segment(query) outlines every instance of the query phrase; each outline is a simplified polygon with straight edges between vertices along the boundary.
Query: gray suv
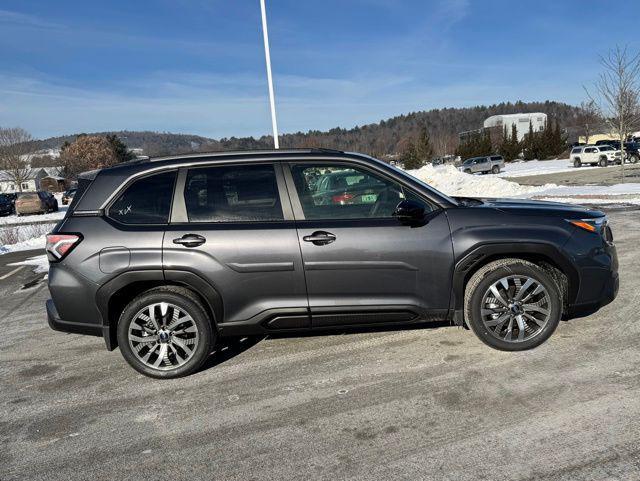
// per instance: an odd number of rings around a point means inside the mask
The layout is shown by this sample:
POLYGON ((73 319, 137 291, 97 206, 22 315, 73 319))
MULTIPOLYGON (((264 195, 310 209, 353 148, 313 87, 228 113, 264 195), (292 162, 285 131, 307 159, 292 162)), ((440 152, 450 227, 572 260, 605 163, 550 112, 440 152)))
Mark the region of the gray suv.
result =
POLYGON ((470 174, 477 173, 481 173, 485 174, 489 173, 496 174, 500 173, 501 169, 504 169, 504 160, 502 156, 496 155, 490 156, 476 157, 465 160, 459 168, 460 171, 470 174))
POLYGON ((368 156, 329 150, 283 150, 203 154, 131 162, 81 175, 77 192, 65 217, 47 238, 50 298, 46 304, 50 326, 56 330, 102 336, 109 350, 119 347, 126 360, 142 374, 162 378, 182 376, 198 370, 222 337, 412 324, 438 319, 469 328, 488 346, 513 352, 541 345, 552 333, 560 320, 591 314, 615 298, 618 287, 617 258, 611 232, 604 213, 582 207, 536 201, 450 198, 400 170, 368 156))

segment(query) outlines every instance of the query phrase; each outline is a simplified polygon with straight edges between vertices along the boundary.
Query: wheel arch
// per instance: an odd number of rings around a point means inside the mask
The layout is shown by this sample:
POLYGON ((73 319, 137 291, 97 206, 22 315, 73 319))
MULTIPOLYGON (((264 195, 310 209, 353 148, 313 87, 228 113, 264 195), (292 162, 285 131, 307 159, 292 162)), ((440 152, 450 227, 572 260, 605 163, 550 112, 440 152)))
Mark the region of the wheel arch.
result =
POLYGON ((120 315, 125 306, 141 293, 153 288, 165 286, 183 287, 193 293, 201 302, 207 311, 213 329, 217 331, 217 323, 222 319, 223 309, 221 296, 209 283, 196 274, 184 271, 176 271, 147 270, 143 271, 128 271, 119 275, 100 288, 96 294, 96 302, 102 316, 106 346, 110 350, 117 348, 117 326, 120 315))
POLYGON ((451 308, 454 314, 453 319, 456 325, 462 325, 464 321, 463 309, 465 288, 471 276, 486 264, 504 258, 516 258, 526 260, 547 269, 554 269, 566 277, 566 288, 564 302, 564 310, 575 301, 579 287, 579 274, 568 258, 553 245, 541 243, 513 243, 507 244, 499 243, 497 244, 487 244, 476 247, 459 260, 454 267, 451 301, 451 308))

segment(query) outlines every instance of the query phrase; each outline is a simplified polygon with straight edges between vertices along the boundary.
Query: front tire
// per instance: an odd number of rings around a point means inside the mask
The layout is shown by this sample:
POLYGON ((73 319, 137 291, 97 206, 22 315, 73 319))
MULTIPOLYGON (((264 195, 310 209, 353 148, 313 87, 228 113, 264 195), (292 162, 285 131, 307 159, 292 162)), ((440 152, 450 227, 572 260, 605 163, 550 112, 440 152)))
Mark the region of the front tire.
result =
POLYGON ((574 162, 574 167, 576 168, 580 168, 582 164, 580 159, 575 159, 574 162))
POLYGON ((604 159, 600 159, 599 164, 600 167, 606 167, 607 165, 607 160, 603 158, 604 159))
POLYGON ((558 284, 547 271, 533 263, 520 259, 500 259, 480 268, 470 279, 465 290, 464 311, 466 323, 481 341, 495 349, 506 351, 520 351, 534 348, 545 342, 555 331, 562 314, 562 292, 558 284))
POLYGON ((493 166, 491 170, 492 174, 496 174, 500 173, 500 167, 496 165, 494 166, 493 166))
POLYGON ((638 163, 639 159, 640 158, 636 155, 631 155, 629 158, 629 162, 633 164, 634 164, 638 163))
POLYGON ((137 371, 147 376, 157 378, 175 378, 188 375, 199 369, 209 356, 215 341, 215 335, 205 308, 196 296, 186 289, 168 286, 152 289, 143 293, 128 304, 121 314, 117 329, 118 344, 125 360, 137 371))

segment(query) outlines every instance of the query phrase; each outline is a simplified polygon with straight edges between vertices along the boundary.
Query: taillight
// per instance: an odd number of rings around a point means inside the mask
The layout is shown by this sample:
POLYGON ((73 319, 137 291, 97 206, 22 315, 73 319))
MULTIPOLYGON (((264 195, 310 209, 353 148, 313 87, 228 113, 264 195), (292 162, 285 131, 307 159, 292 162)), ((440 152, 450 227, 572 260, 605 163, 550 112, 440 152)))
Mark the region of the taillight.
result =
POLYGON ((81 235, 73 234, 48 234, 46 237, 46 248, 47 256, 50 262, 58 262, 68 255, 75 246, 79 244, 82 239, 81 235))
POLYGON ((338 204, 343 204, 348 201, 356 197, 352 194, 345 193, 340 195, 332 196, 332 199, 333 203, 338 204))

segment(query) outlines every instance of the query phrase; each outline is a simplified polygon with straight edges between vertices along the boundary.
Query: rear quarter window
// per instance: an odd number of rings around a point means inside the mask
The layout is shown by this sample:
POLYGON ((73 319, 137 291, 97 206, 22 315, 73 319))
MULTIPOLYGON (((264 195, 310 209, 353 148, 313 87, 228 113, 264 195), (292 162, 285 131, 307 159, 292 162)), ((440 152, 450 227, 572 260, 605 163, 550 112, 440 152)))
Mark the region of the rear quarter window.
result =
POLYGON ((108 217, 125 224, 168 224, 176 175, 175 171, 152 175, 136 180, 122 192, 108 209, 108 217))

